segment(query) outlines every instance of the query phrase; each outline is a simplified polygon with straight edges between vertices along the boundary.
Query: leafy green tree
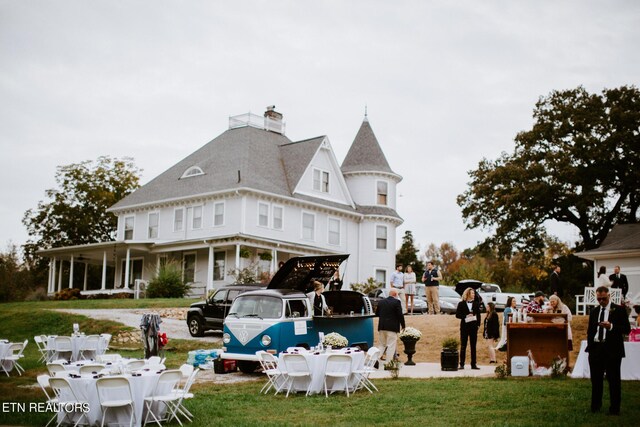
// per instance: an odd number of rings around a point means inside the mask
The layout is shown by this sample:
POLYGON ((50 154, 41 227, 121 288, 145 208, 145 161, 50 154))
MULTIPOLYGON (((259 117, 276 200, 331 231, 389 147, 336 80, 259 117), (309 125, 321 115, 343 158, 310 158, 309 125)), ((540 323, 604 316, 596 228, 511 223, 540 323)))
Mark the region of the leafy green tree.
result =
POLYGON ((435 262, 437 266, 442 272, 444 274, 448 273, 449 268, 453 263, 459 259, 460 255, 453 244, 448 242, 444 242, 437 246, 433 243, 429 244, 425 252, 426 262, 430 261, 435 262))
POLYGON ((0 253, 0 301, 4 302, 9 301, 22 300, 28 293, 34 289, 34 276, 28 268, 20 260, 16 246, 13 244, 9 244, 6 250, 0 253))
POLYGON ((402 244, 396 255, 396 265, 401 264, 404 266, 411 265, 414 272, 415 272, 417 280, 419 281, 424 271, 424 263, 418 259, 417 254, 419 250, 415 245, 413 236, 411 231, 407 230, 404 235, 402 244))
POLYGON ((37 208, 26 211, 22 221, 31 237, 24 246, 25 255, 30 262, 35 259, 35 252, 40 249, 84 244, 114 240, 117 223, 116 216, 106 211, 109 207, 139 187, 139 177, 141 170, 136 167, 130 158, 117 159, 102 155, 95 161, 87 161, 58 167, 55 177, 58 188, 45 190, 47 201, 40 201, 37 208))
POLYGON ((579 230, 584 250, 598 247, 615 223, 634 223, 639 221, 640 190, 640 92, 635 86, 624 86, 615 89, 604 89, 601 94, 589 94, 583 87, 562 91, 555 91, 537 102, 533 114, 534 124, 531 130, 520 132, 515 139, 515 148, 512 154, 503 153, 497 160, 483 159, 476 170, 470 171, 471 182, 468 190, 459 196, 457 200, 468 228, 480 227, 495 230, 492 240, 503 255, 515 249, 525 253, 542 250, 546 235, 543 224, 549 220, 572 224, 579 230))
POLYGON ((472 259, 460 259, 452 264, 448 276, 444 278, 445 284, 450 285, 454 285, 461 280, 469 279, 473 279, 487 283, 493 283, 493 277, 489 263, 482 257, 477 256, 472 259))

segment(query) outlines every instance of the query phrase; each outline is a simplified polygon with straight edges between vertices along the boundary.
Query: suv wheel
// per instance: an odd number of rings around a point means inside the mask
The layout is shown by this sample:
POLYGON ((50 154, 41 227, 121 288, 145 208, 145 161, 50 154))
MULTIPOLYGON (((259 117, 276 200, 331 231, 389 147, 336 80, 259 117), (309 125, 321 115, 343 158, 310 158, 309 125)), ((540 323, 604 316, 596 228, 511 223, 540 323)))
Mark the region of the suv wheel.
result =
POLYGON ((202 337, 204 334, 204 328, 202 319, 198 315, 194 315, 188 319, 188 328, 191 336, 196 337, 202 337))

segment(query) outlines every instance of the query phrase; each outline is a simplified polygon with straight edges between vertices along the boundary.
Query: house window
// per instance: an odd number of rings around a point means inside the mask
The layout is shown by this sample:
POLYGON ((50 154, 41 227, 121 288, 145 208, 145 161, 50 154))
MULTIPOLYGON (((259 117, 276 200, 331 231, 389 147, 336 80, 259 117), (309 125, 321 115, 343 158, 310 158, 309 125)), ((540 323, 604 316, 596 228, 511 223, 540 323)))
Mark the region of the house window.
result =
POLYGON ((328 220, 328 243, 332 245, 340 245, 340 219, 330 218, 328 220))
POLYGON ((184 209, 182 208, 178 208, 174 210, 174 231, 182 231, 184 226, 184 209))
POLYGON ((192 229, 198 229, 202 228, 202 213, 203 207, 201 206, 194 206, 193 208, 192 229))
POLYGON ((376 249, 381 249, 386 250, 387 248, 387 228, 386 226, 382 226, 378 225, 380 226, 376 226, 376 249))
POLYGON ((129 240, 133 239, 134 233, 134 227, 135 217, 133 216, 128 216, 130 217, 125 217, 124 222, 124 240, 129 240))
POLYGON ((195 281, 196 253, 192 253, 190 254, 185 254, 183 258, 183 279, 184 283, 191 283, 195 281))
POLYGON ((156 213, 149 213, 148 220, 148 238, 152 239, 158 237, 158 235, 159 213, 155 212, 156 213))
POLYGON ((269 205, 264 203, 258 203, 258 225, 264 227, 268 227, 269 225, 269 205))
POLYGON ((377 184, 377 204, 380 205, 385 205, 385 207, 388 203, 388 183, 384 181, 378 181, 377 184))
POLYGON ((180 179, 182 179, 200 175, 203 175, 204 173, 200 167, 196 166, 191 166, 193 167, 188 168, 183 174, 180 179))
POLYGON ((383 286, 386 284, 386 270, 380 269, 376 269, 375 272, 375 276, 376 282, 383 286))
POLYGON ((313 190, 328 193, 329 191, 329 172, 324 171, 317 169, 313 169, 313 190))
POLYGON ((223 202, 219 202, 214 204, 214 226, 222 226, 224 223, 224 214, 225 206, 223 202))
POLYGON ((224 280, 225 270, 226 253, 223 251, 218 252, 214 252, 214 265, 213 280, 224 280))
POLYGON ((273 206, 273 228, 278 230, 282 230, 283 228, 283 207, 279 206, 273 206))
POLYGON ((308 213, 303 212, 302 217, 302 238, 306 240, 314 240, 315 234, 315 215, 308 213))

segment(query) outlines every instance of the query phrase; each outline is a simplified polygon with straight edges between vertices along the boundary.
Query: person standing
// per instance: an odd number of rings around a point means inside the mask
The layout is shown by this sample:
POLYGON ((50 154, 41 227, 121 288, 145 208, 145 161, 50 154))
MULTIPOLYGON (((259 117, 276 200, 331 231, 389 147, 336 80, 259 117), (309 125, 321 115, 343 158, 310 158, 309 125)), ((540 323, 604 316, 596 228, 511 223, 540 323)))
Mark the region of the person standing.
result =
POLYGON ((416 274, 414 273, 411 265, 407 265, 403 278, 405 298, 405 305, 407 312, 413 315, 414 307, 414 298, 416 294, 416 274))
POLYGON ((611 288, 620 288, 622 293, 623 299, 627 299, 626 298, 629 286, 628 281, 626 275, 620 273, 620 266, 616 265, 614 268, 614 274, 610 275, 609 279, 612 283, 611 288))
POLYGON ((598 412, 602 407, 603 379, 605 372, 609 386, 610 401, 609 414, 620 415, 621 395, 621 362, 625 354, 623 335, 630 334, 630 326, 626 310, 621 306, 611 303, 608 286, 601 286, 596 289, 596 296, 599 306, 590 312, 587 334, 587 346, 586 351, 589 355, 590 374, 592 387, 591 412, 598 412))
POLYGON ((405 328, 405 321, 400 301, 398 298, 398 290, 395 288, 390 288, 388 297, 380 300, 376 308, 375 315, 380 318, 378 323, 379 339, 378 348, 383 352, 386 346, 386 358, 387 362, 391 361, 395 358, 398 333, 405 328))
POLYGON ((390 283, 392 289, 396 289, 399 298, 401 302, 403 313, 405 313, 407 308, 405 305, 404 290, 404 279, 403 266, 402 264, 398 264, 395 271, 391 274, 390 283))
POLYGON ((551 295, 554 295, 561 296, 562 288, 561 289, 560 277, 559 275, 561 271, 561 267, 560 266, 556 266, 550 276, 550 291, 551 295))
POLYGON ((326 302, 325 298, 322 294, 324 290, 324 286, 321 282, 313 281, 314 289, 313 291, 308 293, 307 296, 313 308, 313 316, 322 316, 325 314, 329 314, 329 309, 326 302))
POLYGON ((498 314, 495 309, 495 305, 492 301, 487 304, 488 309, 484 321, 484 327, 483 334, 489 353, 490 359, 490 363, 496 363, 496 357, 495 348, 496 340, 500 338, 500 330, 498 314))
POLYGON ((600 266, 597 275, 596 283, 595 286, 597 287, 604 286, 608 288, 611 287, 612 283, 609 279, 606 274, 606 266, 600 266))
POLYGON ((427 262, 427 269, 422 276, 422 280, 425 285, 425 290, 428 306, 428 313, 433 314, 440 314, 439 297, 439 283, 442 278, 440 271, 436 268, 434 266, 433 262, 427 262))
POLYGON ((458 304, 456 312, 456 317, 460 319, 460 338, 461 342, 460 359, 460 369, 464 369, 466 357, 467 340, 471 347, 470 351, 471 355, 471 369, 478 369, 476 361, 476 354, 477 334, 480 322, 480 307, 475 297, 475 292, 472 288, 468 288, 463 292, 462 299, 458 304))
POLYGON ((503 318, 501 332, 501 337, 499 342, 496 347, 497 350, 502 351, 506 351, 507 337, 507 323, 513 320, 510 316, 512 317, 517 309, 517 301, 513 296, 509 296, 506 301, 505 308, 503 314, 503 318))

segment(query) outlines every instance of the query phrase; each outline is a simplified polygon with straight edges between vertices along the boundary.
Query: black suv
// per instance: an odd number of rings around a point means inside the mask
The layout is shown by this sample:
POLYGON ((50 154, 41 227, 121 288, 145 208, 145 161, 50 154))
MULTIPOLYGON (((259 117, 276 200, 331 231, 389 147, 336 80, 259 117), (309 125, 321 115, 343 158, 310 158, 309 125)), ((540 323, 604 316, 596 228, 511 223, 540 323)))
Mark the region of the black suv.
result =
POLYGON ((266 285, 258 284, 239 284, 237 285, 229 285, 219 288, 211 297, 206 300, 191 304, 187 314, 187 324, 191 335, 195 337, 199 337, 203 336, 205 331, 210 330, 222 330, 224 320, 227 315, 231 305, 237 296, 244 292, 264 289, 266 285))

